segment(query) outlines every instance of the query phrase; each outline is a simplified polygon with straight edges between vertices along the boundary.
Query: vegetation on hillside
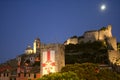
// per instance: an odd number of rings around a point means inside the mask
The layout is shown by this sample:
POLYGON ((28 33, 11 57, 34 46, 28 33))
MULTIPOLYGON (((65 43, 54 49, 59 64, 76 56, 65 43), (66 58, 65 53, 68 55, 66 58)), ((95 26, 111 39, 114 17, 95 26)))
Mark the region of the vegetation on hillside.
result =
POLYGON ((98 65, 97 64, 89 63, 81 63, 83 64, 79 64, 65 65, 67 66, 63 67, 62 72, 66 72, 71 71, 75 73, 76 73, 79 78, 79 80, 120 80, 120 75, 115 72, 113 72, 113 71, 109 69, 105 69, 104 67, 104 69, 100 69, 98 65))
POLYGON ((66 64, 83 63, 85 62, 98 63, 106 63, 107 64, 108 63, 107 52, 107 46, 105 42, 106 41, 100 41, 90 42, 90 41, 85 43, 83 42, 82 42, 79 44, 73 45, 75 44, 70 44, 65 46, 65 60, 66 64), (78 54, 75 54, 76 53, 78 54))
POLYGON ((39 80, 79 80, 78 75, 77 77, 76 73, 68 71, 68 72, 59 73, 55 73, 43 76, 42 78, 38 79, 39 80))
POLYGON ((99 66, 99 65, 91 63, 84 63, 80 64, 75 64, 67 65, 64 67, 62 69, 60 73, 55 73, 43 76, 42 78, 38 79, 39 80, 120 80, 120 75, 115 72, 114 72, 111 70, 106 68, 102 68, 102 70, 99 66))
POLYGON ((120 51, 120 42, 118 42, 117 45, 118 51, 120 51))

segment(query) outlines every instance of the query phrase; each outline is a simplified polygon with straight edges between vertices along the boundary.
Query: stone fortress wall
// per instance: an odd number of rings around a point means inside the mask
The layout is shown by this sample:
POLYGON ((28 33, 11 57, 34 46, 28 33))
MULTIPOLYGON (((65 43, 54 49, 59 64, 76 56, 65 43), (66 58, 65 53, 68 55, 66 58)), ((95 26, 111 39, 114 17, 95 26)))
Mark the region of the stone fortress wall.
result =
POLYGON ((113 26, 109 25, 105 28, 106 29, 100 30, 89 31, 85 32, 83 36, 84 36, 84 42, 92 41, 91 42, 98 40, 106 40, 104 39, 112 37, 112 32, 111 34, 112 27, 113 26))
POLYGON ((73 44, 79 44, 77 43, 92 41, 90 42, 101 40, 99 41, 105 40, 107 44, 108 46, 109 44, 109 49, 113 50, 117 50, 117 43, 116 38, 112 36, 112 31, 111 33, 112 29, 112 27, 113 26, 109 25, 103 29, 97 30, 87 31, 82 35, 84 36, 80 38, 76 37, 69 38, 64 44, 64 45, 73 44))
POLYGON ((71 44, 78 44, 78 38, 69 38, 64 44, 66 45, 71 44))
POLYGON ((72 38, 66 39, 68 40, 64 43, 65 45, 72 44, 76 44, 82 42, 82 41, 85 42, 91 41, 92 42, 98 40, 104 40, 112 37, 112 32, 111 34, 112 26, 110 25, 108 25, 105 29, 101 30, 97 30, 87 31, 84 33, 82 38, 74 37, 76 38, 72 38))

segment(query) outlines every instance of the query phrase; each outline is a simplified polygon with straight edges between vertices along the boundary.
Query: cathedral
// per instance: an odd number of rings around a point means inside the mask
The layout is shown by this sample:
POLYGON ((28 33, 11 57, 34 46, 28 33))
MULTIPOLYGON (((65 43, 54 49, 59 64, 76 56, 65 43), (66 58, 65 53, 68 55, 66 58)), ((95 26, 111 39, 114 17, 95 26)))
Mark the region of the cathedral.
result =
POLYGON ((33 49, 29 44, 25 50, 25 54, 33 54, 40 53, 40 44, 41 46, 40 39, 38 38, 36 38, 33 43, 33 49))

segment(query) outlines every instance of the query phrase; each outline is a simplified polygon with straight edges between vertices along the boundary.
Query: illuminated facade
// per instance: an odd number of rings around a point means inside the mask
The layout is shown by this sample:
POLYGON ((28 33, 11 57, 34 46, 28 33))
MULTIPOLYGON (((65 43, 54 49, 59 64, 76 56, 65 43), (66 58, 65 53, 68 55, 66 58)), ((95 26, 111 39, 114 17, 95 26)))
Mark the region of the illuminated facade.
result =
POLYGON ((42 57, 43 61, 42 65, 43 69, 43 76, 45 74, 54 73, 55 71, 55 51, 53 50, 47 50, 49 51, 44 51, 43 54, 43 59, 42 57))
POLYGON ((40 39, 38 38, 36 39, 35 40, 33 44, 33 49, 34 51, 32 52, 36 53, 40 53, 40 39))
POLYGON ((33 52, 33 48, 32 50, 31 46, 28 46, 25 51, 26 54, 32 54, 33 52))
POLYGON ((38 38, 36 38, 33 43, 33 48, 30 46, 27 47, 25 51, 25 54, 33 54, 40 53, 40 39, 38 38))
POLYGON ((50 73, 59 72, 63 66, 65 66, 64 50, 64 46, 60 44, 50 44, 43 46, 43 48, 41 50, 41 75, 49 74, 50 73))

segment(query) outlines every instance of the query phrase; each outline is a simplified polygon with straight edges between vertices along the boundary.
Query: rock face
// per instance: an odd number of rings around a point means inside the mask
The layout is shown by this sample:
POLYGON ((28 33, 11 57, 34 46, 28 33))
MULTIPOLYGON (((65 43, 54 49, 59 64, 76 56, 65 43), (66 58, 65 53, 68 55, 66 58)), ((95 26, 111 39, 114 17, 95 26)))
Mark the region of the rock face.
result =
POLYGON ((65 57, 64 52, 64 46, 60 44, 50 44, 42 46, 41 51, 41 75, 49 74, 50 73, 58 72, 62 69, 61 68, 65 66, 65 59, 64 55, 65 57))

